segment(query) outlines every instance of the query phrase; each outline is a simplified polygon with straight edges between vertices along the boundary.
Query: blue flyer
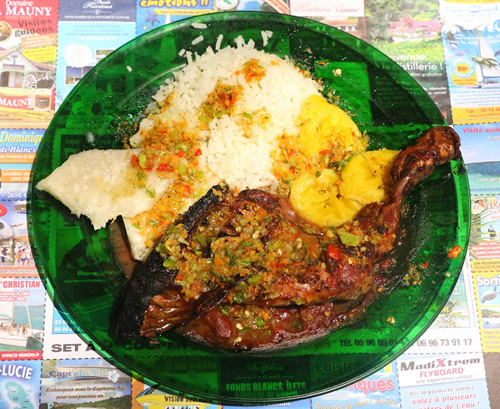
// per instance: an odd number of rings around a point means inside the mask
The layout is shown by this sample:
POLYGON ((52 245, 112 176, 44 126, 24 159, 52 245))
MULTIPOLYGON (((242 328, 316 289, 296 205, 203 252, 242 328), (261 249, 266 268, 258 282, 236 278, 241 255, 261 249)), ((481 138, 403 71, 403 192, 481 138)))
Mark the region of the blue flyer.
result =
POLYGON ((103 21, 126 22, 135 22, 135 0, 59 0, 59 21, 103 21))
POLYGON ((39 407, 40 377, 41 361, 9 361, 0 363, 0 409, 35 409, 39 407))
POLYGON ((89 72, 97 63, 126 42, 134 38, 135 34, 135 23, 121 23, 99 22, 92 23, 84 22, 68 22, 59 22, 58 50, 56 84, 56 106, 60 105, 64 99, 83 76, 89 72))

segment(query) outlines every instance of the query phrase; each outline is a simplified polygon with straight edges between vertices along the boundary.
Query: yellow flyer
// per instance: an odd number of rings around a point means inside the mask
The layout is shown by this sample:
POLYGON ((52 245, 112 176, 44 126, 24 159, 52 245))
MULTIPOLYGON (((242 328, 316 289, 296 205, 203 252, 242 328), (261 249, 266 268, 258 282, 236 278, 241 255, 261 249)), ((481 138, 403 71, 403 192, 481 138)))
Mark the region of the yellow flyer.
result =
POLYGON ((483 352, 500 352, 500 271, 493 272, 484 272, 473 274, 474 281, 476 301, 478 308, 479 318, 483 348, 483 352))

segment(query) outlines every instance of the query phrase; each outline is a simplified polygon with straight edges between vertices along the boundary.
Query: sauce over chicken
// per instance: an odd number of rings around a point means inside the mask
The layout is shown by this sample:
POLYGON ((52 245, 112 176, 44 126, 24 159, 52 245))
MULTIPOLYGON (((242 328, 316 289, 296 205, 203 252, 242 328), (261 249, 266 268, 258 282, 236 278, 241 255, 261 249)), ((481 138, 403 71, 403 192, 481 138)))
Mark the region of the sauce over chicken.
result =
POLYGON ((356 319, 383 290, 389 278, 382 274, 390 263, 390 253, 396 242, 402 205, 405 198, 421 180, 430 175, 435 168, 460 156, 458 135, 450 127, 434 127, 423 133, 413 146, 408 147, 397 156, 391 171, 392 181, 387 199, 382 203, 372 203, 365 206, 354 219, 336 228, 323 228, 306 222, 296 214, 287 199, 261 190, 251 189, 235 194, 223 183, 215 186, 172 225, 161 242, 145 261, 138 266, 128 283, 116 330, 118 334, 128 338, 142 335, 153 340, 166 331, 174 330, 189 337, 221 348, 235 350, 254 350, 275 348, 300 343, 325 334, 356 319))

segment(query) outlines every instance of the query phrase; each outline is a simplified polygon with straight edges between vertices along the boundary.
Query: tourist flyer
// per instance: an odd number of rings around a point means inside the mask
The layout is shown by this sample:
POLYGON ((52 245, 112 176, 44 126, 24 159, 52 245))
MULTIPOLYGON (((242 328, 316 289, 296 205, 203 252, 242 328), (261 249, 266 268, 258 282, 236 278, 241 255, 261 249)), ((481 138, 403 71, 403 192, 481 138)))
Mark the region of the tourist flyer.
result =
MULTIPOLYGON (((198 401, 174 395, 169 394, 144 383, 138 379, 133 379, 131 389, 131 409, 167 409, 165 408, 179 409, 183 408, 188 409, 219 409, 222 407, 217 405, 198 401)), ((288 403, 280 406, 288 407, 288 403)), ((299 406, 294 407, 299 408, 299 406)), ((253 408, 258 409, 258 407, 253 408)))
POLYGON ((500 272, 485 272, 474 274, 474 280, 477 292, 476 293, 480 317, 480 322, 482 330, 483 348, 485 352, 500 352, 500 297, 497 296, 497 286, 500 290, 500 272))
POLYGON ((119 22, 135 22, 136 4, 136 0, 59 0, 59 21, 83 21, 94 22, 98 21, 119 22))
POLYGON ((311 18, 325 24, 333 26, 365 40, 386 54, 406 71, 412 75, 431 97, 450 124, 452 120, 449 93, 441 34, 441 26, 439 0, 427 0, 416 3, 411 0, 391 1, 381 0, 349 1, 328 1, 310 2, 302 0, 290 0, 290 6, 292 14, 311 18))
POLYGON ((500 123, 492 124, 463 125, 455 127, 462 140, 462 150, 467 169, 471 192, 471 228, 469 248, 472 280, 477 308, 482 342, 483 352, 500 352, 500 296, 497 292, 497 284, 500 290, 500 160, 500 123))
POLYGON ((189 17, 197 15, 215 12, 232 11, 255 11, 276 12, 288 14, 289 10, 288 4, 286 0, 187 0, 137 0, 137 36, 163 25, 189 17))
POLYGON ((338 1, 322 0, 314 1, 314 2, 307 0, 290 0, 290 13, 297 16, 314 17, 323 17, 325 16, 341 18, 358 17, 364 17, 365 0, 342 0, 338 1))
POLYGON ((428 0, 416 2, 412 0, 391 1, 367 0, 365 4, 366 10, 366 40, 371 44, 385 53, 406 71, 412 75, 431 97, 441 111, 444 117, 451 123, 451 113, 449 93, 445 67, 443 46, 440 34, 441 30, 439 0, 428 0))
POLYGON ((38 0, 36 1, 7 1, 0 3, 0 67, 1 71, 0 84, 0 126, 13 128, 26 127, 38 128, 47 126, 53 116, 55 109, 54 97, 55 87, 58 10, 58 0, 38 0))
POLYGON ((72 359, 68 360, 59 359, 57 360, 44 360, 42 365, 41 378, 40 407, 53 408, 71 407, 76 408, 94 408, 98 407, 121 408, 131 408, 131 381, 129 377, 113 367, 106 361, 102 359, 72 359))
POLYGON ((134 38, 135 34, 135 23, 110 22, 62 21, 59 24, 59 34, 56 86, 56 106, 58 107, 69 93, 79 81, 86 74, 100 61, 121 45, 134 38))
POLYGON ((353 409, 362 407, 367 409, 400 408, 401 406, 396 365, 394 361, 372 375, 349 386, 311 399, 313 408, 318 408, 353 409))
POLYGON ((31 168, 14 164, 1 165, 0 172, 0 201, 19 200, 26 200, 28 183, 30 178, 31 168))
POLYGON ((10 360, 41 359, 43 338, 45 290, 40 278, 0 278, 0 361, 10 360))
POLYGON ((484 359, 482 353, 474 354, 456 354, 424 356, 414 355, 405 355, 397 361, 399 386, 402 408, 422 409, 437 408, 445 409, 470 408, 490 408, 484 366, 484 359))
POLYGON ((0 362, 0 409, 38 409, 39 407, 41 363, 42 361, 13 361, 9 362, 0 362))
POLYGON ((7 184, 4 183, 0 191, 2 191, 0 203, 0 277, 37 277, 38 273, 34 261, 28 236, 27 217, 27 205, 26 198, 17 198, 25 195, 26 191, 17 190, 4 192, 3 187, 8 185, 21 186, 26 186, 26 184, 11 183, 7 184), (13 197, 4 201, 5 196, 11 196, 13 197))
POLYGON ((195 15, 210 13, 214 11, 214 0, 199 0, 187 1, 165 0, 158 1, 146 0, 137 0, 136 16, 137 22, 136 34, 139 35, 158 27, 169 23, 178 20, 195 15))
MULTIPOLYGON (((69 324, 70 318, 66 316, 64 318, 61 314, 54 306, 48 294, 46 297, 45 320, 45 328, 43 348, 43 355, 44 359, 52 359, 91 358, 99 358, 99 355, 94 351, 93 346, 85 343, 79 335, 77 335, 69 324)), ((73 328, 76 328, 76 323, 72 322, 73 328)))
POLYGON ((294 15, 309 18, 334 27, 347 32, 355 36, 366 40, 365 7, 366 2, 357 0, 353 1, 346 1, 342 0, 333 2, 322 0, 318 2, 312 2, 305 0, 290 0, 290 13, 294 15))
POLYGON ((500 67, 499 63, 500 37, 500 27, 498 23, 500 16, 500 2, 488 0, 470 1, 442 0, 441 7, 444 24, 442 30, 452 107, 453 121, 456 124, 498 122, 500 116, 500 67))
MULTIPOLYGON (((0 164, 23 164, 30 165, 33 163, 35 156, 44 134, 45 130, 43 129, 4 129, 0 129, 0 164)), ((28 169, 31 167, 27 166, 25 167, 28 169)))

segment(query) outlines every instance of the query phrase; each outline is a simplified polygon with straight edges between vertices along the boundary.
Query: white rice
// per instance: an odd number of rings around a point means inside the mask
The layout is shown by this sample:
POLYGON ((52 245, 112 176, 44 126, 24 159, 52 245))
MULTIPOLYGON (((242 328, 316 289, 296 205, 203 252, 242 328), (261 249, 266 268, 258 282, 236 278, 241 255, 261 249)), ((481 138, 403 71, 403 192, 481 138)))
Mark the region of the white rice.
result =
POLYGON ((267 46, 268 42, 268 39, 272 36, 273 32, 269 30, 263 30, 265 31, 261 31, 261 35, 263 40, 263 45, 264 47, 267 46))
POLYGON ((221 46, 222 42, 224 36, 221 34, 219 34, 216 41, 215 47, 216 51, 219 51, 221 46))
POLYGON ((205 38, 201 35, 197 37, 192 41, 192 43, 190 44, 194 45, 199 43, 203 41, 204 39, 205 38))
MULTIPOLYGON (((216 180, 226 180, 230 186, 241 189, 273 186, 277 183, 272 173, 273 162, 272 153, 278 147, 278 138, 285 134, 294 134, 298 132, 296 120, 301 110, 303 101, 312 94, 320 94, 320 87, 317 82, 306 76, 289 61, 255 49, 253 40, 247 44, 241 36, 235 40, 236 48, 228 47, 214 51, 210 46, 202 56, 193 56, 186 51, 187 64, 183 70, 175 73, 158 92, 153 99, 160 102, 170 95, 172 102, 169 108, 156 115, 163 121, 176 121, 185 120, 193 130, 200 124, 200 107, 219 82, 230 85, 242 85, 243 93, 234 107, 231 116, 225 115, 210 122, 207 130, 200 133, 203 154, 200 158, 200 162, 216 180), (260 65, 265 68, 265 76, 259 81, 255 80, 247 82, 242 74, 235 75, 250 59, 257 59, 260 65), (250 116, 260 117, 267 116, 269 121, 256 121, 250 125, 243 126, 242 114, 256 113, 250 116)), ((140 130, 151 128, 154 119, 144 119, 140 126, 140 130)), ((139 133, 131 139, 132 146, 140 146, 141 138, 139 133)), ((268 38, 272 33, 266 33, 262 35, 268 38)))

